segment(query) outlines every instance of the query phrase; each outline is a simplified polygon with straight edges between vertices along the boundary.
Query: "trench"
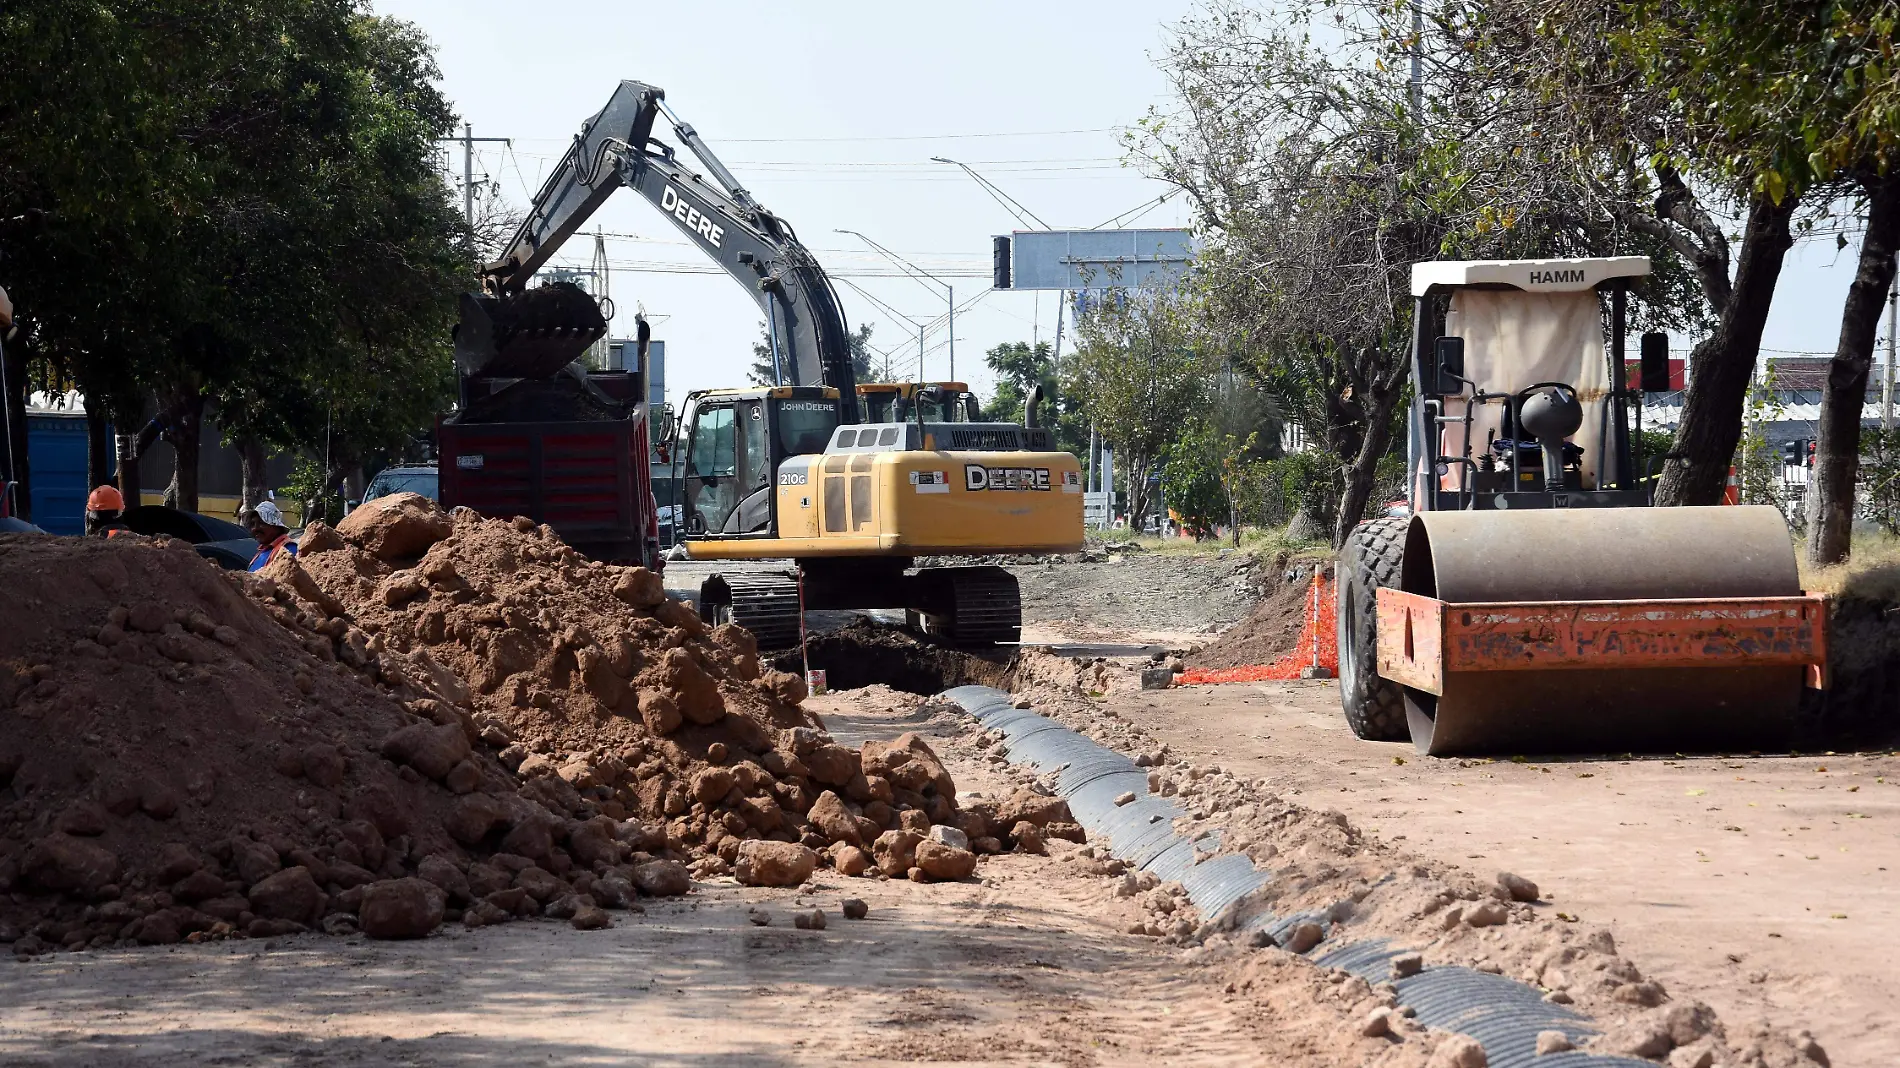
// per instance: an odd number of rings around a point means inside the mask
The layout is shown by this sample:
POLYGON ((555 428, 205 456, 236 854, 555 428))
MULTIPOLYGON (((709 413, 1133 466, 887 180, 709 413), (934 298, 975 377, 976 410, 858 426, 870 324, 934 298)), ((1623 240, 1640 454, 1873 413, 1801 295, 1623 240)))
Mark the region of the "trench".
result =
MULTIPOLYGON (((837 630, 809 636, 805 648, 811 670, 824 670, 829 690, 846 690, 876 684, 919 695, 930 696, 959 686, 978 685, 1008 690, 1016 679, 1017 655, 1013 648, 965 650, 941 644, 891 625, 860 618, 837 630)), ((796 648, 771 656, 771 665, 781 671, 801 672, 805 666, 796 648)))

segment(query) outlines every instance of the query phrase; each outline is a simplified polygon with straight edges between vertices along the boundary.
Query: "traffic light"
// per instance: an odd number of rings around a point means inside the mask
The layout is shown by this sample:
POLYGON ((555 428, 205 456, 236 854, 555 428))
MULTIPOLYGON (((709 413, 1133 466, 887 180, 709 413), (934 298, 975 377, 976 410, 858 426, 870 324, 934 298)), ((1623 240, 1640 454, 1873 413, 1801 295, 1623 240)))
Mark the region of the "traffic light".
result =
POLYGON ((1780 444, 1781 459, 1784 466, 1795 466, 1801 463, 1804 452, 1804 442, 1798 438, 1793 440, 1785 441, 1780 444))
POLYGON ((1807 467, 1812 469, 1815 464, 1817 442, 1809 439, 1806 443, 1806 451, 1805 462, 1807 467))

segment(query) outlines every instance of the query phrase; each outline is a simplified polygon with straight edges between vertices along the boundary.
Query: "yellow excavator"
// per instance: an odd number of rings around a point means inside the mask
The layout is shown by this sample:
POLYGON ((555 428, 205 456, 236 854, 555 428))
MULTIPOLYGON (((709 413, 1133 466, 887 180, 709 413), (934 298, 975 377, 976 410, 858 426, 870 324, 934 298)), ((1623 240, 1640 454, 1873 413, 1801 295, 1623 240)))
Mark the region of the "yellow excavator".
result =
MULTIPOLYGON (((708 622, 743 624, 768 650, 796 643, 804 610, 903 609, 922 630, 962 645, 1019 641, 1022 607, 1015 577, 1001 566, 916 566, 921 557, 1075 552, 1083 543, 1081 470, 1074 455, 1055 449, 1051 430, 1035 425, 1033 396, 1022 422, 978 422, 975 401, 963 383, 857 385, 843 313, 827 276, 787 223, 761 206, 685 123, 672 114, 659 88, 623 80, 606 106, 588 122, 540 191, 502 258, 484 268, 485 292, 463 297, 456 358, 462 368, 534 366, 549 375, 578 357, 606 328, 599 306, 569 283, 528 289, 529 278, 622 185, 639 192, 755 297, 765 314, 776 386, 692 392, 683 401, 673 449, 676 523, 688 560, 789 562, 783 569, 736 568, 706 578, 698 608, 708 622), (674 147, 652 136, 661 117, 712 178, 683 166, 674 147)), ((630 418, 648 418, 643 396, 630 418)))

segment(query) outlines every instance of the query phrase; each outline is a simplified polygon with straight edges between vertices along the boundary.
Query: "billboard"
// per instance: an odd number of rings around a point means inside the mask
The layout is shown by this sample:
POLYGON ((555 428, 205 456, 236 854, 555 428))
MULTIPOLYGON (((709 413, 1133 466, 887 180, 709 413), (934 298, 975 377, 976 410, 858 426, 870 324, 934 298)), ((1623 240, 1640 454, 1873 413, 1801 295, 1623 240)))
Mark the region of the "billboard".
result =
POLYGON ((1195 250, 1192 232, 1184 228, 1154 229, 1021 231, 996 239, 995 288, 1073 291, 1167 287, 1186 272, 1195 250))

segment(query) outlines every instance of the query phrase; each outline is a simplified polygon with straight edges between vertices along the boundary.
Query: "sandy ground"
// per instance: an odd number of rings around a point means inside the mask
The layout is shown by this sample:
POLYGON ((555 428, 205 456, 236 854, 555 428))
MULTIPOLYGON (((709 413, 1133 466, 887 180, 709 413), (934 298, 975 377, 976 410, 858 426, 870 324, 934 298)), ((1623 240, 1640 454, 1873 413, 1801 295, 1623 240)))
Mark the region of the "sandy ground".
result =
MULTIPOLYGON (((1110 879, 1084 874, 1058 857, 1010 856, 985 859, 976 882, 933 884, 843 878, 825 871, 800 891, 741 888, 728 879, 701 884, 688 899, 648 903, 644 915, 618 914, 614 930, 580 933, 559 922, 537 921, 471 931, 452 926, 423 941, 398 943, 317 936, 57 955, 0 964, 0 1062, 9 1065, 813 1065, 879 1063, 1118 1065, 1340 1064, 1358 1061, 1314 1054, 1303 1032, 1350 1033, 1341 1011, 1304 1013, 1298 1026, 1278 1029, 1222 992, 1223 961, 1124 932, 1135 906, 1114 896, 1110 879), (795 930, 790 913, 815 906, 828 913, 825 931, 795 930), (838 903, 860 897, 872 908, 864 922, 844 920, 838 903), (745 911, 756 904, 774 914, 770 927, 752 926, 745 911)), ((903 712, 907 699, 865 701, 849 693, 813 700, 842 740, 891 735, 930 724, 903 712)), ((993 771, 941 748, 963 792, 998 792, 1008 785, 993 771)))
POLYGON ((1225 685, 1113 696, 1109 706, 1167 742, 1182 760, 1222 765, 1238 775, 1268 777, 1299 804, 1337 809, 1372 833, 1477 872, 1511 870, 1535 879, 1558 908, 1589 922, 1609 923, 1631 958, 1671 989, 1710 1002, 1731 1025, 1759 1019, 1812 1030, 1839 1065, 1900 1064, 1900 1026, 1891 1009, 1900 999, 1900 758, 1890 753, 1740 758, 1700 757, 1517 763, 1418 757, 1409 744, 1361 743, 1343 724, 1334 683, 1298 682, 1225 685))

